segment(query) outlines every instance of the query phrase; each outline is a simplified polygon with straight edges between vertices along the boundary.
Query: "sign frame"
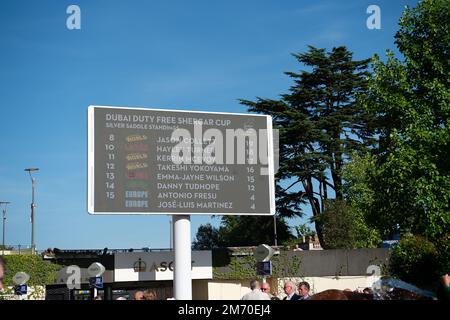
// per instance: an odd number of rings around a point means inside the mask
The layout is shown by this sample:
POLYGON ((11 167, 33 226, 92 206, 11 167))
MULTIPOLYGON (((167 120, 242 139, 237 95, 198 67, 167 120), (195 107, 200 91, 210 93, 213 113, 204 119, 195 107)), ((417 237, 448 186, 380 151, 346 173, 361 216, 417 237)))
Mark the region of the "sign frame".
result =
POLYGON ((28 286, 25 284, 21 284, 14 287, 14 289, 15 295, 19 296, 28 295, 28 286))
POLYGON ((272 276, 273 272, 273 265, 271 260, 267 260, 269 261, 263 261, 257 262, 257 266, 256 270, 258 275, 266 277, 267 276, 272 276), (268 266, 269 272, 265 272, 265 267, 268 266))
POLYGON ((89 280, 89 287, 92 288, 98 289, 102 289, 104 288, 104 284, 103 277, 101 276, 97 277, 90 277, 89 280))
POLYGON ((256 261, 259 262, 265 262, 270 261, 274 254, 275 254, 275 250, 270 246, 266 244, 261 244, 255 248, 253 255, 256 261), (259 252, 263 251, 261 250, 267 250, 266 255, 262 256, 259 252))
POLYGON ((88 108, 88 115, 87 124, 88 132, 87 143, 88 147, 87 162, 87 210, 89 214, 94 215, 180 215, 236 215, 259 216, 271 216, 275 215, 275 190, 274 167, 274 151, 272 117, 268 115, 218 112, 200 111, 169 109, 144 108, 140 107, 126 107, 108 106, 90 105, 88 108), (107 109, 130 110, 172 112, 178 112, 190 114, 194 113, 199 114, 213 114, 218 115, 241 116, 265 117, 267 122, 268 156, 268 164, 267 162, 269 185, 269 213, 242 213, 238 212, 228 213, 221 213, 213 212, 209 213, 201 212, 116 212, 103 212, 95 211, 94 199, 95 185, 94 186, 95 166, 95 125, 94 117, 95 109, 107 109))

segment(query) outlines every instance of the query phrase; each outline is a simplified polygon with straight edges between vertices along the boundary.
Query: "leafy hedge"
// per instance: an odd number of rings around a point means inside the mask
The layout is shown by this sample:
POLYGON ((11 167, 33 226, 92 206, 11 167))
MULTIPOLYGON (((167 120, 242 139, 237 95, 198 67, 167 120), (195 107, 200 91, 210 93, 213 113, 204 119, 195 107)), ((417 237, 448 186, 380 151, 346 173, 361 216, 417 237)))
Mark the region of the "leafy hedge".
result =
POLYGON ((4 255, 5 267, 5 273, 4 284, 7 286, 14 286, 12 279, 15 274, 19 272, 25 272, 30 276, 30 280, 27 283, 27 285, 44 285, 54 283, 57 273, 62 267, 62 266, 45 261, 39 256, 34 255, 4 255))
MULTIPOLYGON (((213 266, 213 278, 223 280, 245 280, 263 277, 257 275, 256 268, 257 263, 253 255, 250 254, 246 256, 236 256, 230 257, 228 265, 230 269, 226 272, 219 272, 217 266, 213 266)), ((272 277, 287 277, 298 273, 301 263, 301 259, 297 256, 293 256, 289 257, 288 255, 282 253, 282 254, 275 256, 271 259, 273 268, 272 277)))
POLYGON ((439 253, 434 244, 421 236, 406 235, 392 251, 390 259, 390 271, 392 275, 397 277, 404 281, 420 286, 430 284, 436 281, 439 276, 439 253))

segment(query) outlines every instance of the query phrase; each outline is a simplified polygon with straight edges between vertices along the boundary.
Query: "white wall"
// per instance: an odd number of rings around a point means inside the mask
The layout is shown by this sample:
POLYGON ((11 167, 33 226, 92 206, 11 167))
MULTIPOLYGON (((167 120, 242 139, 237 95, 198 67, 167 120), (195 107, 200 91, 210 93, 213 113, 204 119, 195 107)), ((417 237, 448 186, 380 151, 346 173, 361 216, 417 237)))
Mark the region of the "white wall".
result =
POLYGON ((208 300, 239 300, 242 296, 250 291, 249 284, 246 284, 250 281, 241 282, 228 280, 230 281, 223 280, 225 281, 216 281, 212 280, 208 282, 208 300))
MULTIPOLYGON (((371 287, 373 283, 381 277, 367 276, 344 276, 336 278, 337 277, 307 277, 301 278, 297 277, 274 279, 268 279, 268 281, 271 285, 271 292, 278 292, 278 297, 282 299, 285 295, 283 291, 284 282, 288 280, 292 281, 296 286, 303 281, 307 281, 310 285, 312 294, 318 293, 330 289, 338 289, 343 290, 348 288, 354 290, 361 290, 367 287, 371 287)), ((229 280, 209 280, 207 283, 207 294, 208 300, 239 300, 242 296, 251 291, 249 286, 250 280, 237 281, 229 280)), ((196 296, 199 297, 207 297, 204 294, 200 295, 196 296)), ((202 287, 202 291, 206 289, 205 287, 202 287)))
POLYGON ((298 283, 305 281, 309 283, 311 289, 310 291, 311 295, 317 293, 330 289, 337 289, 342 290, 346 289, 357 290, 362 290, 367 287, 371 287, 374 282, 380 279, 380 277, 372 276, 342 276, 337 278, 333 276, 327 277, 319 277, 289 278, 282 278, 278 279, 278 296, 281 298, 285 296, 284 291, 283 293, 284 282, 288 280, 292 281, 296 286, 298 291, 298 283))
MULTIPOLYGON (((114 274, 114 282, 131 281, 148 281, 169 280, 173 280, 173 271, 169 268, 173 266, 174 256, 174 251, 165 251, 161 252, 144 252, 116 253, 114 256, 114 263, 115 267, 114 274), (139 258, 145 265, 145 270, 141 272, 134 272, 134 265, 138 262, 139 258)), ((212 268, 212 255, 211 251, 192 251, 192 266, 191 279, 212 279, 213 275, 212 268)))

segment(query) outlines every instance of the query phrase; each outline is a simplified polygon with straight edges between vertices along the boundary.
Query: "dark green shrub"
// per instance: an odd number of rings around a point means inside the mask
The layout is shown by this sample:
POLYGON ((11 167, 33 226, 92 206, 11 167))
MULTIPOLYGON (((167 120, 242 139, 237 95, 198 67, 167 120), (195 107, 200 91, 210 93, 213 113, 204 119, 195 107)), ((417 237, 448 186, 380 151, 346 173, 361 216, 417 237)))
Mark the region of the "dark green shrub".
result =
POLYGON ((393 250, 391 254, 390 263, 389 267, 391 275, 395 276, 402 280, 415 285, 421 286, 430 284, 436 281, 439 275, 438 268, 438 252, 434 244, 420 236, 408 235, 401 239, 398 244, 393 250))
POLYGON ((8 286, 14 285, 12 279, 15 274, 19 272, 25 272, 30 276, 30 280, 26 283, 29 285, 44 285, 54 283, 57 272, 63 267, 44 260, 39 255, 8 255, 4 256, 5 266, 5 275, 4 284, 8 286))

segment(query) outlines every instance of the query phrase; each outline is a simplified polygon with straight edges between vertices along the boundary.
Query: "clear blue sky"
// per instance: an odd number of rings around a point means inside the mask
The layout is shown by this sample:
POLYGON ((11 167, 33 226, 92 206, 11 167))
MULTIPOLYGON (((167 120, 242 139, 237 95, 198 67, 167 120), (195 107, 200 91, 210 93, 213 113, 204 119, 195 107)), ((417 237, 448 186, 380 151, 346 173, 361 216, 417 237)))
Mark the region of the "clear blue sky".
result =
MULTIPOLYGON (((31 228, 30 219, 31 181, 23 170, 27 167, 38 167, 36 197, 36 241, 38 249, 53 248, 139 248, 147 246, 155 248, 169 247, 169 216, 90 216, 86 210, 86 112, 89 104, 230 112, 246 112, 237 102, 238 98, 252 99, 256 96, 276 98, 292 84, 283 71, 298 71, 300 67, 290 53, 305 51, 307 44, 330 49, 334 46, 345 45, 354 52, 356 58, 363 58, 395 48, 393 36, 398 28, 398 21, 405 4, 414 6, 416 1, 381 1, 349 0, 345 1, 277 0, 208 0, 173 1, 63 0, 1 0, 0 9, 0 201, 12 201, 8 210, 7 243, 29 245, 31 228), (66 25, 66 9, 71 3, 81 7, 81 30, 67 30, 66 25), (366 29, 367 8, 372 3, 381 7, 381 30, 366 29)), ((196 216, 191 218, 193 236, 199 224, 219 220, 204 216, 196 216)))

